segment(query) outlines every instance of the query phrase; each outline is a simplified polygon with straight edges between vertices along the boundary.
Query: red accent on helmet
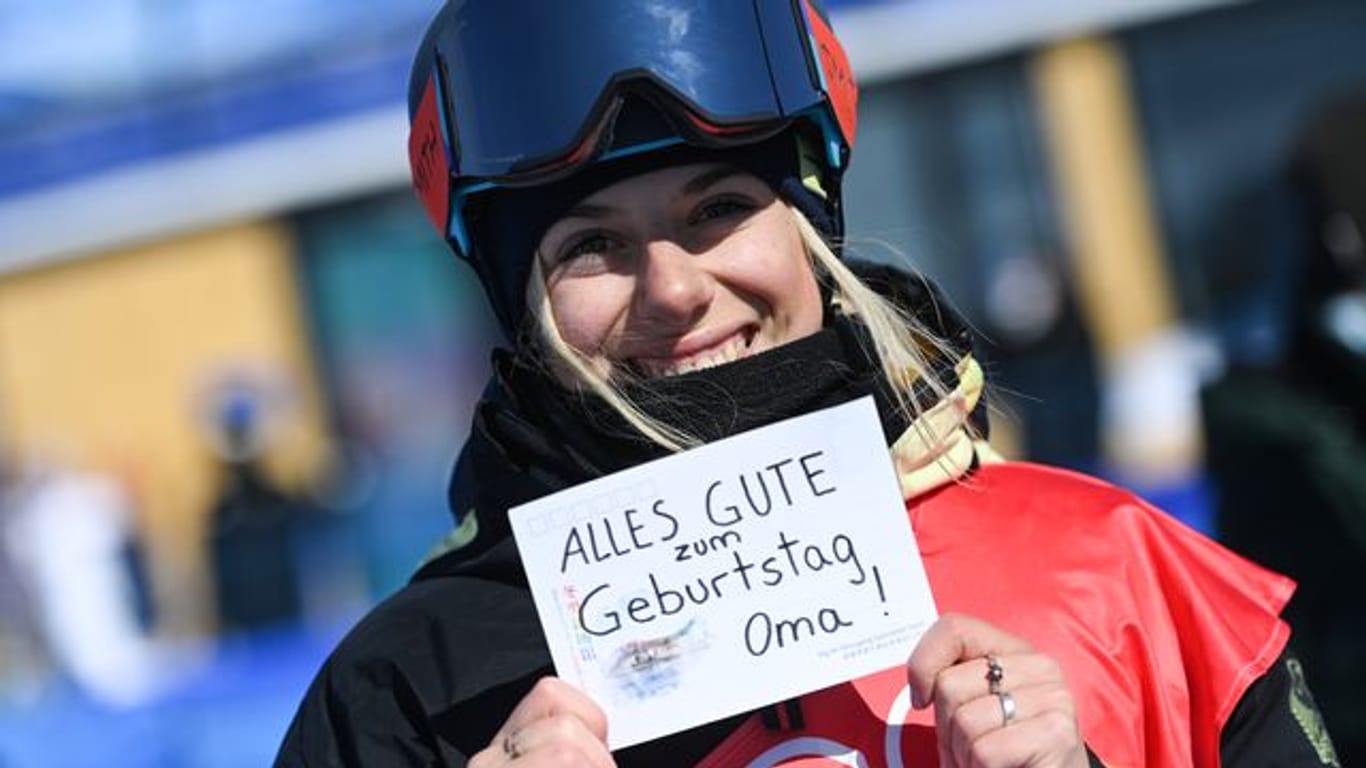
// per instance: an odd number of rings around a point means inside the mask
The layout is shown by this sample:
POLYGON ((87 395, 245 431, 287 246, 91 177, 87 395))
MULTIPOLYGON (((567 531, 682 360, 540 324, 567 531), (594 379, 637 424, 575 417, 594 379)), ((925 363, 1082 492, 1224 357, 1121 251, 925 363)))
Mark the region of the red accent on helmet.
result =
POLYGON ((755 125, 750 123, 726 126, 713 123, 708 121, 694 112, 690 109, 685 109, 681 112, 695 128, 708 135, 719 136, 737 135, 749 133, 754 131, 755 125))
POLYGON ((806 13, 815 42, 828 93, 838 122, 846 142, 851 149, 854 144, 857 122, 858 88, 845 51, 831 28, 817 9, 812 6, 810 0, 804 0, 806 13))
POLYGON ((427 213, 439 231, 443 233, 447 231, 450 209, 451 176, 446 159, 446 153, 437 103, 437 93, 435 75, 428 79, 420 104, 412 122, 408 145, 410 167, 414 186, 427 213))

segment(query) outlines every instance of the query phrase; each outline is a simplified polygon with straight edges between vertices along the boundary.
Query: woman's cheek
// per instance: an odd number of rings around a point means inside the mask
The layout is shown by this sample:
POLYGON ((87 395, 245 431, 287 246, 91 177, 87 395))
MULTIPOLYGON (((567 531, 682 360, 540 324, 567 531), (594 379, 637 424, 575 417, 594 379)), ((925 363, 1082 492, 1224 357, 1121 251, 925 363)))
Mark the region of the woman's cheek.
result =
POLYGON ((604 346, 610 333, 613 318, 616 314, 611 308, 613 293, 604 286, 596 290, 588 284, 602 282, 591 280, 572 280, 561 284, 550 291, 551 309, 561 336, 568 345, 588 354, 593 354, 604 346))

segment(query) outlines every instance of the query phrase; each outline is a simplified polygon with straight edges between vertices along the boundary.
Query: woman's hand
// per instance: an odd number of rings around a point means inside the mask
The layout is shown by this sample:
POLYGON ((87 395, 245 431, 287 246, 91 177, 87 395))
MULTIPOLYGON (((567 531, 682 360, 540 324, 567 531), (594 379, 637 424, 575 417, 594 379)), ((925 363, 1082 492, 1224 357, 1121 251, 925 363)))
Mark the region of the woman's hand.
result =
POLYGON ((944 615, 925 633, 908 662, 908 676, 914 705, 919 709, 934 703, 940 767, 949 768, 1025 766, 1083 768, 1089 763, 1077 724, 1075 703, 1056 660, 1034 651, 1027 642, 981 620, 959 615, 944 615))
POLYGON ((472 768, 490 768, 512 764, 518 767, 534 768, 538 766, 570 766, 588 768, 615 768, 615 763, 606 745, 607 721, 601 709, 584 694, 556 677, 546 677, 539 680, 532 689, 519 703, 487 747, 472 757, 468 764, 472 768))

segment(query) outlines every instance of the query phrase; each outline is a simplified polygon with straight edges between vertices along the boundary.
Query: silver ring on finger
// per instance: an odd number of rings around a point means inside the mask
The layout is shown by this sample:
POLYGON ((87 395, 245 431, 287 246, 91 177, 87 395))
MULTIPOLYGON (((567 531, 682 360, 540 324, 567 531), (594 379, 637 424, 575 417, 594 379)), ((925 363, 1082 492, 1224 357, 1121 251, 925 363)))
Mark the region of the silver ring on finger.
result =
POLYGON ((521 757, 522 753, 517 736, 518 736, 518 731, 513 731, 506 734, 501 743, 502 750, 509 760, 515 760, 521 757))
POLYGON ((1003 691, 999 691, 995 693, 1000 705, 1002 718, 1002 727, 1008 726, 1015 718, 1017 714, 1017 705, 1015 699, 1009 692, 1003 691))
POLYGON ((998 658, 994 655, 988 654, 986 658, 987 669, 986 678, 989 688, 989 693, 993 695, 999 695, 1002 691, 1002 684, 1004 677, 1004 670, 998 658))

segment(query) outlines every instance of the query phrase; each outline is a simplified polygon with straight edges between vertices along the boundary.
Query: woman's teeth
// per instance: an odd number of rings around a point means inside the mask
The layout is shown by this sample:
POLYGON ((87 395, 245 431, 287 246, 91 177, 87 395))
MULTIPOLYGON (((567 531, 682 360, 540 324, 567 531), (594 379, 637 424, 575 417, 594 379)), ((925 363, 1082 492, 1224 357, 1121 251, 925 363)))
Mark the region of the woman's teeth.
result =
POLYGON ((744 356, 748 347, 744 335, 737 334, 721 345, 687 357, 671 359, 653 358, 655 359, 638 358, 636 362, 644 373, 650 377, 663 377, 679 375, 720 365, 738 360, 744 356))

